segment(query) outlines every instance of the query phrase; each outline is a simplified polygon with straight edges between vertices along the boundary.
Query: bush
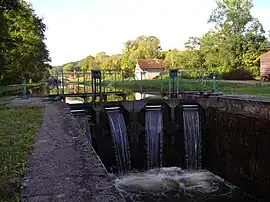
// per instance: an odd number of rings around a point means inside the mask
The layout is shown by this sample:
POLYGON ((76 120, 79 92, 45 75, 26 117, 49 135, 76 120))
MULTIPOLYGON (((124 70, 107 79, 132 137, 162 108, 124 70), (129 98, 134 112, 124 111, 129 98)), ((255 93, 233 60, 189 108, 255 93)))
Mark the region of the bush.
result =
POLYGON ((222 79, 229 80, 253 80, 254 78, 254 77, 253 73, 243 68, 240 68, 240 69, 229 71, 231 72, 228 72, 221 74, 222 79))

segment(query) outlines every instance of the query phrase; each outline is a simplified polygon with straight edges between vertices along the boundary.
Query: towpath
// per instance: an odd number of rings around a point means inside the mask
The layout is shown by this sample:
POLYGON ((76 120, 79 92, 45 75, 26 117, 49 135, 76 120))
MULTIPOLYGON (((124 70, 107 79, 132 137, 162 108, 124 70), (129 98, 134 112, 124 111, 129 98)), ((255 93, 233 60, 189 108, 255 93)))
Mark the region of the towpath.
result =
POLYGON ((60 103, 44 103, 38 98, 30 98, 26 100, 17 99, 12 101, 7 107, 34 106, 41 105, 45 106, 44 111, 42 125, 38 134, 35 139, 32 153, 29 159, 29 169, 23 180, 21 192, 21 201, 37 202, 56 201, 96 201, 100 202, 119 201, 123 201, 122 197, 111 181, 109 176, 95 152, 89 144, 86 137, 80 128, 76 120, 69 112, 67 105, 60 103))

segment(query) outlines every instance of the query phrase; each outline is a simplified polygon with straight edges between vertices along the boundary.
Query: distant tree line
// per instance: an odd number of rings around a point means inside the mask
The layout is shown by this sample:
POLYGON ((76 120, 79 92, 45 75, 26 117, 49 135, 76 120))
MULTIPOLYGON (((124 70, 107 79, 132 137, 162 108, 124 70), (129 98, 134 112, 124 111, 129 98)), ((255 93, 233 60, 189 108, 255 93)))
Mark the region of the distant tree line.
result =
MULTIPOLYGON (((251 79, 259 76, 259 67, 260 55, 270 49, 270 44, 262 25, 258 20, 252 16, 250 11, 254 3, 250 0, 216 0, 217 7, 210 16, 208 22, 214 25, 214 28, 210 30, 201 37, 190 37, 185 44, 185 50, 179 50, 175 49, 166 51, 163 51, 158 38, 154 36, 140 36, 134 40, 127 41, 124 45, 123 52, 117 55, 108 55, 104 52, 99 53, 94 56, 89 56, 79 61, 66 64, 62 66, 54 67, 51 72, 53 74, 60 70, 68 71, 73 70, 79 70, 86 71, 94 68, 98 68, 106 70, 123 70, 127 71, 129 76, 133 74, 135 65, 137 59, 163 59, 167 68, 174 67, 188 69, 201 70, 210 74, 214 74, 224 79, 251 79)), ((189 77, 197 77, 196 72, 191 72, 189 77)))
POLYGON ((48 62, 50 62, 49 53, 44 42, 45 36, 44 34, 46 27, 41 18, 37 16, 31 6, 22 0, 0 0, 0 79, 1 85, 4 85, 16 83, 21 83, 23 78, 27 80, 31 79, 34 81, 38 81, 49 76, 49 70, 50 66, 48 62))

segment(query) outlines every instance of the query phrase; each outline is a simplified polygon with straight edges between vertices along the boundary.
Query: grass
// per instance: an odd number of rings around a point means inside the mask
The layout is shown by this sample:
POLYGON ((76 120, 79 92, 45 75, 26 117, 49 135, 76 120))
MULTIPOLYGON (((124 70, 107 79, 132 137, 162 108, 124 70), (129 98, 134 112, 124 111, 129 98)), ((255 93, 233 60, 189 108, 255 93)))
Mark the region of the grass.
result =
MULTIPOLYGON (((1 86, 0 87, 0 96, 4 94, 7 94, 20 91, 22 92, 23 88, 23 84, 13 84, 15 85, 1 86)), ((31 84, 26 84, 28 88, 32 88, 37 87, 43 84, 44 83, 33 83, 31 84)))
POLYGON ((27 108, 18 108, 10 109, 4 108, 0 109, 0 140, 1 138, 0 145, 0 198, 6 201, 18 201, 19 197, 20 180, 22 175, 26 169, 28 161, 28 157, 32 148, 33 140, 41 124, 43 108, 41 107, 31 107, 27 108))
POLYGON ((18 96, 3 96, 1 97, 0 98, 0 107, 4 106, 5 105, 11 101, 13 99, 17 97, 18 96))
MULTIPOLYGON (((270 83, 262 85, 259 81, 258 83, 250 82, 246 82, 240 81, 234 82, 222 80, 216 80, 216 89, 221 92, 225 94, 233 94, 252 95, 265 97, 270 98, 270 83)), ((137 80, 125 82, 118 82, 117 85, 118 88, 124 88, 130 91, 137 92, 142 90, 144 92, 158 92, 162 91, 167 93, 169 89, 169 79, 164 80, 137 80)), ((210 80, 205 81, 203 86, 201 81, 195 80, 183 79, 179 81, 180 91, 212 91, 213 87, 213 82, 210 80)))

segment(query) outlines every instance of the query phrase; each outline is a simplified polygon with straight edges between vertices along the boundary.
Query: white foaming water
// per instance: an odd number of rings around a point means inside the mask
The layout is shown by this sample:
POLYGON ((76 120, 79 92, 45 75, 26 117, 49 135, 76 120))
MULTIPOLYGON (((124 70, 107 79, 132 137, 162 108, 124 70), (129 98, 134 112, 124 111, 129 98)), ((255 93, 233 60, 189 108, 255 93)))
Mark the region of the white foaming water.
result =
MULTIPOLYGON (((197 171, 185 171, 180 168, 174 167, 170 168, 153 169, 142 173, 131 173, 127 175, 120 178, 115 179, 116 187, 120 190, 125 192, 130 191, 134 192, 135 189, 139 192, 165 192, 169 190, 181 190, 193 192, 207 193, 211 193, 219 190, 218 182, 224 182, 223 180, 209 172, 205 170, 197 171)), ((225 186, 229 186, 228 184, 225 186)))

